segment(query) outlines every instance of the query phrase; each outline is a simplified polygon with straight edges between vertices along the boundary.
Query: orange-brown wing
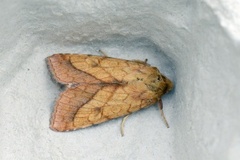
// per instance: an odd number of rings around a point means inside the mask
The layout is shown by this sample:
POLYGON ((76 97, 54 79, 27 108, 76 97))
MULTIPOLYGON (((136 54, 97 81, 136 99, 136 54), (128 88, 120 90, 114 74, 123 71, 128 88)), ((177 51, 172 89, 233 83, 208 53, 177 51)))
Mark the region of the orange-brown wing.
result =
POLYGON ((54 107, 54 111, 52 115, 51 121, 50 128, 57 131, 62 131, 73 130, 80 127, 74 124, 74 120, 77 113, 81 107, 82 107, 90 101, 91 101, 94 96, 101 88, 101 86, 97 85, 79 85, 81 86, 66 89, 65 91, 61 93, 54 107))
POLYGON ((80 128, 82 128, 96 124, 131 113, 156 102, 158 97, 156 93, 151 91, 145 83, 140 79, 143 78, 145 79, 156 70, 144 63, 137 62, 98 56, 61 54, 57 54, 48 58, 48 64, 56 80, 63 84, 67 84, 69 88, 68 88, 61 94, 59 99, 57 100, 51 122, 51 128, 58 131, 74 130, 80 128))
POLYGON ((88 55, 79 55, 75 54, 71 56, 70 61, 72 65, 73 66, 77 69, 89 74, 102 81, 108 83, 119 83, 131 81, 135 79, 137 77, 141 78, 142 75, 146 75, 151 73, 152 69, 147 63, 139 61, 132 61, 120 59, 115 58, 98 56, 88 55))
POLYGON ((70 60, 71 54, 55 54, 47 58, 47 63, 50 70, 53 75, 53 78, 62 84, 69 84, 88 83, 100 83, 100 80, 99 80, 92 76, 75 68, 71 63, 70 60))
POLYGON ((156 102, 156 99, 150 99, 146 98, 152 93, 142 92, 143 93, 138 92, 133 95, 131 86, 111 85, 102 86, 96 85, 88 85, 84 86, 80 86, 73 88, 68 89, 61 94, 56 104, 54 114, 53 112, 51 123, 51 129, 59 131, 64 131, 73 130, 90 126, 94 124, 98 124, 109 120, 115 118, 123 116, 136 111, 140 109, 156 102))

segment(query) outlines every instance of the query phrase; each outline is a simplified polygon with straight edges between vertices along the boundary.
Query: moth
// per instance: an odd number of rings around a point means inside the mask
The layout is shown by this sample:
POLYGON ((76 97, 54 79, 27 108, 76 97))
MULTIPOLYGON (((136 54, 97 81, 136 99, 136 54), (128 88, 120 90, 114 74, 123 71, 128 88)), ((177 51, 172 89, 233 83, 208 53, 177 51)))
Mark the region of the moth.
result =
POLYGON ((119 117, 125 116, 156 103, 157 101, 162 112, 162 105, 161 96, 170 91, 173 87, 173 83, 166 77, 155 67, 149 65, 146 61, 132 60, 128 60, 113 58, 106 56, 99 56, 83 54, 55 54, 47 58, 47 63, 50 71, 54 79, 61 84, 65 86, 65 90, 60 95, 56 102, 50 124, 50 128, 55 131, 68 131, 88 127, 97 124, 119 117))

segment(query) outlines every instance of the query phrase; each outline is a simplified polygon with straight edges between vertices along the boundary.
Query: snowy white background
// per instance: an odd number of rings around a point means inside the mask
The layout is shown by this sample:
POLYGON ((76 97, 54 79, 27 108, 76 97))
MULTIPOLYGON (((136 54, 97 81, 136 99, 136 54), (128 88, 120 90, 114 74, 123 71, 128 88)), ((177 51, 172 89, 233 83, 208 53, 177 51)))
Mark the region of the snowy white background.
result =
POLYGON ((152 0, 146 1, 138 0, 132 1, 104 0, 100 1, 54 0, 1 0, 0 5, 0 87, 0 160, 17 159, 21 160, 32 159, 51 159, 62 160, 87 159, 92 160, 123 159, 200 160, 204 159, 233 160, 240 160, 240 89, 239 85, 240 75, 240 3, 236 0, 227 1, 221 0, 213 2, 209 0, 197 1, 182 0, 160 1, 152 0), (73 132, 57 133, 49 129, 49 121, 54 102, 61 90, 59 86, 52 81, 44 59, 54 53, 79 53, 98 54, 100 48, 110 56, 128 59, 138 59, 143 60, 147 58, 149 63, 157 67, 175 83, 175 89, 169 94, 163 97, 164 109, 170 128, 166 128, 161 118, 158 108, 154 106, 131 115, 126 122, 125 129, 125 137, 121 137, 119 131, 121 119, 117 119, 95 126, 73 132))

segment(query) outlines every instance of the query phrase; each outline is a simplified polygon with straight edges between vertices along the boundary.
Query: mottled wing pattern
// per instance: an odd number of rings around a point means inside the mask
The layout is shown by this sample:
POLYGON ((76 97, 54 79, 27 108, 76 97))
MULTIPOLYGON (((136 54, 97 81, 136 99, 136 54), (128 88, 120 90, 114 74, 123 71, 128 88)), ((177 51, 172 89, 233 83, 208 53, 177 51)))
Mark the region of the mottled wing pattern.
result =
POLYGON ((70 84, 89 83, 100 83, 100 80, 99 80, 92 76, 75 68, 71 63, 70 60, 71 54, 55 54, 47 58, 47 63, 50 70, 53 75, 53 78, 57 81, 62 84, 70 84))
POLYGON ((62 131, 73 130, 90 126, 96 124, 131 113, 156 102, 157 98, 155 94, 151 92, 141 83, 127 83, 131 80, 135 80, 136 76, 141 78, 141 75, 146 72, 147 73, 151 72, 151 68, 146 64, 139 62, 130 61, 118 59, 114 59, 107 57, 84 55, 56 54, 48 58, 48 65, 56 80, 63 84, 67 84, 68 88, 62 93, 56 103, 52 117, 50 126, 53 130, 62 131), (151 99, 148 97, 154 97, 151 99))
POLYGON ((119 83, 124 82, 128 82, 132 80, 133 80, 137 75, 140 79, 142 74, 148 74, 152 72, 153 68, 148 65, 147 63, 140 61, 132 61, 120 59, 115 58, 98 56, 88 55, 80 55, 74 54, 76 55, 72 55, 70 61, 72 65, 73 66, 77 69, 89 74, 90 75, 104 82, 114 83, 119 82, 119 83))
POLYGON ((96 85, 90 86, 92 85, 80 85, 78 86, 73 88, 69 88, 62 92, 56 102, 54 110, 51 121, 50 128, 54 130, 61 131, 72 130, 81 127, 74 123, 75 117, 80 108, 86 104, 90 101, 91 101, 94 96, 101 88, 100 86, 96 85))
POLYGON ((94 124, 98 124, 111 119, 126 115, 130 113, 134 112, 144 107, 149 105, 150 103, 151 102, 146 99, 140 100, 133 97, 123 88, 119 86, 113 86, 109 85, 104 87, 100 90, 97 93, 89 102, 85 104, 80 108, 79 109, 76 114, 73 122, 76 128, 82 128, 93 125, 94 124))

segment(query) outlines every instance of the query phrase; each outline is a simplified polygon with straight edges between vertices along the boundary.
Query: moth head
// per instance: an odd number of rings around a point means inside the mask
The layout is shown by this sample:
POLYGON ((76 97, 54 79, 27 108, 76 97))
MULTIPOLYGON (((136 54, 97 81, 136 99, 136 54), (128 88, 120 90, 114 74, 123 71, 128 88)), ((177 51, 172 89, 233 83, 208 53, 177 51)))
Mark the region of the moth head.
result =
POLYGON ((164 94, 172 90, 173 86, 173 85, 172 81, 162 74, 161 75, 161 76, 163 80, 163 82, 165 86, 165 87, 166 88, 162 87, 164 92, 162 93, 164 94))
POLYGON ((146 80, 145 84, 147 85, 148 89, 153 90, 151 91, 156 92, 159 97, 168 92, 173 88, 173 84, 167 77, 162 74, 156 69, 158 71, 151 73, 153 74, 150 74, 146 80))

